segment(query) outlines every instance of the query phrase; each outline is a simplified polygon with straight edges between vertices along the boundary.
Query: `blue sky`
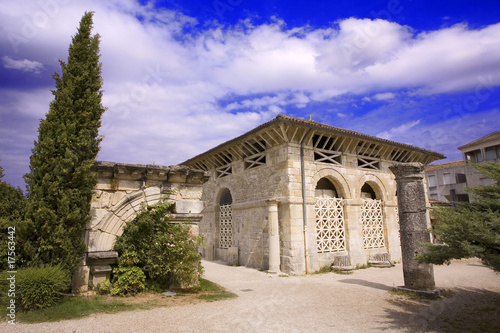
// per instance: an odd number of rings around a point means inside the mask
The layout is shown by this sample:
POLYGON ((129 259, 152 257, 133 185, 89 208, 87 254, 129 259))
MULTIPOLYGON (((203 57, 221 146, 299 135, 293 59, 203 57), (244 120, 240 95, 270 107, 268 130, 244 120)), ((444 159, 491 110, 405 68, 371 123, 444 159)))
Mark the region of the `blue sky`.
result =
POLYGON ((24 189, 23 175, 29 171, 29 159, 40 121, 48 110, 54 87, 53 73, 60 70, 58 59, 66 60, 68 46, 84 11, 94 11, 94 32, 101 34, 101 60, 103 64, 104 96, 103 103, 108 109, 104 115, 101 133, 104 137, 98 159, 128 163, 175 165, 282 114, 306 118, 311 114, 316 121, 437 151, 454 160, 462 158, 456 147, 500 129, 500 1, 362 1, 200 0, 186 1, 86 0, 36 0, 31 1, 0 1, 0 164, 5 170, 4 181, 24 189))

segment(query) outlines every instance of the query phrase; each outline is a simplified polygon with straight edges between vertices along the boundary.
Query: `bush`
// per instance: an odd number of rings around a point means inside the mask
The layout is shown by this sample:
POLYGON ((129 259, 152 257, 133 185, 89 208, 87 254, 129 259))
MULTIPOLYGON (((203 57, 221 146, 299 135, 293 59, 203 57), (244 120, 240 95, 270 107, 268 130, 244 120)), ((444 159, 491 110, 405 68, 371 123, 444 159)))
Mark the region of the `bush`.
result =
POLYGON ((139 268, 134 266, 138 261, 136 253, 132 251, 130 252, 125 252, 118 260, 118 264, 119 266, 113 269, 114 277, 114 282, 111 288, 111 294, 114 296, 125 296, 134 295, 145 290, 145 281, 146 277, 143 271, 139 268))
POLYGON ((69 274, 58 266, 45 266, 37 268, 26 268, 20 269, 14 274, 10 274, 6 272, 2 273, 1 278, 1 282, 2 304, 8 304, 4 301, 10 302, 9 288, 11 280, 6 279, 12 276, 15 277, 15 292, 16 309, 25 311, 50 307, 60 301, 65 292, 69 292, 70 280, 69 274))
POLYGON ((201 242, 201 237, 192 234, 189 226, 175 223, 170 223, 169 218, 171 204, 161 201, 157 204, 149 207, 144 207, 134 220, 126 225, 122 235, 116 239, 115 248, 120 254, 133 251, 137 254, 137 266, 145 273, 149 287, 160 291, 173 285, 183 288, 195 287, 199 282, 199 277, 203 271, 201 264, 201 257, 198 252, 198 247, 201 242))
POLYGON ((97 285, 96 290, 99 295, 103 295, 110 294, 111 292, 112 287, 111 283, 109 279, 107 279, 97 285))
POLYGON ((115 275, 115 279, 111 289, 111 294, 114 296, 132 296, 145 290, 145 275, 140 268, 136 267, 118 267, 113 270, 113 272, 115 275))

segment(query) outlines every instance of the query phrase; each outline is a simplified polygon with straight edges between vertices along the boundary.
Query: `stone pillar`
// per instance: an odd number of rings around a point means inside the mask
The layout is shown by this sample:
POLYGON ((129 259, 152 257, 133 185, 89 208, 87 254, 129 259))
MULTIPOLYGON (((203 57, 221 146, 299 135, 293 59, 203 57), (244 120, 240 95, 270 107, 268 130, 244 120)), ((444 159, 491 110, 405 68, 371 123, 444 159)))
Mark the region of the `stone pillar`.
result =
POLYGON ((405 288, 416 290, 435 290, 435 284, 433 268, 432 264, 420 264, 413 259, 417 254, 427 251, 420 243, 425 242, 430 242, 430 234, 427 229, 426 199, 423 181, 424 175, 424 165, 420 163, 403 163, 390 166, 390 170, 394 173, 397 184, 397 191, 400 227, 400 234, 402 253, 402 260, 405 288))
POLYGON ((270 199, 272 200, 266 200, 268 207, 268 211, 269 233, 269 266, 268 273, 280 273, 280 246, 279 231, 278 212, 278 208, 279 200, 270 199))

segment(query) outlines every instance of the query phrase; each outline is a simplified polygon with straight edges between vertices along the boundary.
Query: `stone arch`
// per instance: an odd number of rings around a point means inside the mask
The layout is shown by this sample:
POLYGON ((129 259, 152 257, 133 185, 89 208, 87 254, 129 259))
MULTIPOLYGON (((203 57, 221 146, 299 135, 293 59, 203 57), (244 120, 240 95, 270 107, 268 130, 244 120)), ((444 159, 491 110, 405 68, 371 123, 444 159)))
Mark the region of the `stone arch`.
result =
POLYGON ((226 187, 221 187, 216 197, 215 208, 215 227, 216 233, 215 237, 216 243, 218 248, 223 249, 229 248, 233 246, 233 236, 234 232, 233 223, 232 213, 233 211, 232 207, 234 200, 232 193, 230 189, 226 187))
POLYGON ((334 198, 338 197, 338 193, 336 188, 333 184, 328 178, 324 177, 317 182, 315 189, 315 197, 318 198, 323 197, 334 198))
POLYGON ((314 187, 313 190, 315 189, 318 182, 323 178, 328 179, 334 186, 337 192, 337 197, 347 199, 351 198, 351 189, 348 183, 343 175, 336 169, 327 167, 320 170, 313 176, 311 183, 314 187))
POLYGON ((232 204, 233 200, 231 192, 228 188, 224 188, 219 191, 218 200, 218 205, 231 204, 232 204))
POLYGON ((369 174, 363 176, 358 180, 356 188, 356 197, 361 199, 361 190, 365 184, 368 184, 373 190, 375 194, 377 200, 387 201, 388 195, 387 189, 383 182, 378 177, 374 175, 369 174))
POLYGON ((161 189, 157 186, 135 191, 127 195, 109 208, 107 213, 100 219, 92 223, 91 229, 88 236, 87 243, 89 252, 112 251, 116 237, 122 235, 125 224, 133 220, 143 205, 152 205, 158 202, 161 197, 161 189))
POLYGON ((388 198, 388 194, 387 189, 383 182, 376 176, 372 174, 367 174, 358 179, 356 191, 357 198, 361 199, 362 203, 360 212, 363 237, 363 246, 365 250, 386 252, 388 243, 387 236, 387 225, 384 210, 384 203, 388 198), (374 197, 372 196, 365 199, 362 195, 362 191, 373 191, 374 197), (367 199, 376 199, 374 200, 365 200, 367 199))

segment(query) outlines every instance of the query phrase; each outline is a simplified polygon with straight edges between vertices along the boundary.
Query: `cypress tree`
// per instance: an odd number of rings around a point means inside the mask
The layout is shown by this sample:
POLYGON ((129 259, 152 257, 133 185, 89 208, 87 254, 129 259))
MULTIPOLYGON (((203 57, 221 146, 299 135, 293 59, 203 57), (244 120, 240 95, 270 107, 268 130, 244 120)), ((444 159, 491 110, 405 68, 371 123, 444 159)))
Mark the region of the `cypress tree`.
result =
POLYGON ((40 122, 38 139, 35 143, 30 161, 30 173, 24 176, 28 186, 28 198, 27 217, 30 221, 32 229, 31 235, 24 245, 30 254, 30 265, 51 264, 60 264, 73 273, 79 266, 86 248, 83 236, 84 229, 90 218, 90 205, 93 189, 97 182, 97 176, 90 171, 99 150, 99 144, 102 139, 98 133, 104 108, 101 103, 102 93, 101 63, 99 61, 99 35, 91 36, 93 21, 93 12, 86 12, 81 19, 79 28, 70 45, 67 63, 60 61, 62 76, 55 72, 56 90, 52 91, 54 98, 44 119, 40 122))
POLYGON ((18 267, 18 266, 23 264, 23 247, 19 246, 13 251, 8 249, 8 243, 12 242, 20 244, 19 241, 22 241, 22 236, 23 226, 22 222, 24 218, 26 199, 21 189, 13 187, 5 182, 1 181, 4 175, 3 170, 4 170, 0 165, 0 267, 2 271, 9 270, 13 270, 8 264, 13 260, 8 258, 15 257, 14 269, 18 267))

